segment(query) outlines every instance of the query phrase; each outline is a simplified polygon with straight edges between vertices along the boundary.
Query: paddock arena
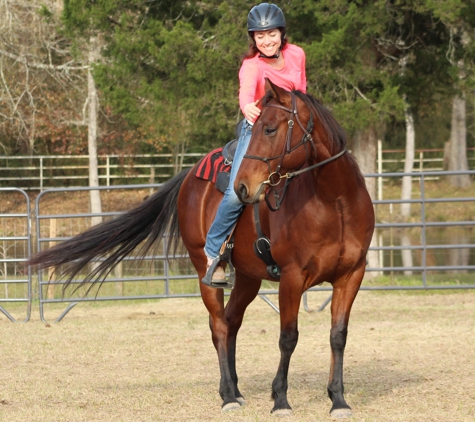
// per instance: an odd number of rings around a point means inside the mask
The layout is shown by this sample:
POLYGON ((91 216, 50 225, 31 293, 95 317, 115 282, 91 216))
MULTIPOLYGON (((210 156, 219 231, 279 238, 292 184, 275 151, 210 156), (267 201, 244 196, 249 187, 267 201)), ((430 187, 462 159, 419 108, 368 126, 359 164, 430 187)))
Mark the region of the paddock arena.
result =
MULTIPOLYGON (((211 342, 206 311, 199 298, 112 303, 82 303, 72 310, 61 323, 42 323, 34 306, 30 323, 13 325, 4 315, 0 316, 2 362, 1 366, 0 421, 71 421, 272 421, 271 383, 277 369, 279 324, 278 314, 258 297, 250 306, 238 339, 237 362, 241 390, 248 402, 243 410, 221 415, 218 388, 219 375, 216 354, 211 342)), ((356 422, 443 422, 472 422, 475 418, 475 292, 375 292, 361 291, 356 299, 351 316, 345 359, 345 377, 346 397, 355 414, 350 420, 356 422)), ((302 306, 300 314, 300 339, 290 365, 289 395, 294 414, 289 421, 329 421, 330 401, 326 393, 330 353, 329 347, 330 311, 306 313, 302 306)), ((308 301, 311 309, 316 309, 328 296, 328 292, 309 293, 308 301)), ((60 312, 63 308, 59 306, 51 312, 60 312)))

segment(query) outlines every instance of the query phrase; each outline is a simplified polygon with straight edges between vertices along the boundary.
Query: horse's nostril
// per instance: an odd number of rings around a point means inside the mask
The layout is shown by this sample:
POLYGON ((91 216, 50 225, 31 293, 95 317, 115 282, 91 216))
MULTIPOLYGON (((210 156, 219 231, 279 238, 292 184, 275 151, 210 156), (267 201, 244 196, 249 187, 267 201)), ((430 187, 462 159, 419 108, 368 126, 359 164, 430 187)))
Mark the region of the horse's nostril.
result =
POLYGON ((237 193, 238 196, 241 201, 244 201, 248 196, 248 190, 245 184, 241 182, 241 183, 238 184, 237 193))

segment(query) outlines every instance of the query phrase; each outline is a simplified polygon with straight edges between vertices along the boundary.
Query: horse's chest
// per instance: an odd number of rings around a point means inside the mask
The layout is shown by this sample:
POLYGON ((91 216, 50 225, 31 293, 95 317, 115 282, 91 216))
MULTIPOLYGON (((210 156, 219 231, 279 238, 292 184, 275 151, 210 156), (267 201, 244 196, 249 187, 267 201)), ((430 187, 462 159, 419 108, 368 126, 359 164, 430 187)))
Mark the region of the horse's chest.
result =
POLYGON ((316 215, 306 216, 305 219, 297 214, 295 217, 282 222, 277 222, 271 225, 270 230, 272 244, 277 250, 282 260, 296 260, 302 263, 309 262, 329 253, 333 256, 338 256, 342 237, 342 228, 339 218, 332 215, 322 220, 316 215), (279 245, 285 245, 285 247, 280 247, 279 245))

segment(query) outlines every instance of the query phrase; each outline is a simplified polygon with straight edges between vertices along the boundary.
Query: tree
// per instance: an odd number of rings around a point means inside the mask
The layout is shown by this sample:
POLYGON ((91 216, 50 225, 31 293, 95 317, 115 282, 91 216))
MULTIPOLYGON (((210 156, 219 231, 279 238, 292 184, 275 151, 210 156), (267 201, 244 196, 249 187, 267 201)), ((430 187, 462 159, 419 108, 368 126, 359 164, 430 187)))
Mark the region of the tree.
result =
MULTIPOLYGON (((83 28, 78 32, 74 33, 76 18, 71 12, 71 6, 73 2, 69 0, 64 0, 64 8, 62 12, 62 18, 65 25, 65 32, 70 35, 79 35, 81 40, 85 41, 86 48, 81 50, 77 50, 77 57, 86 62, 88 66, 87 75, 87 105, 88 148, 89 164, 89 187, 99 187, 97 144, 98 122, 98 114, 99 104, 97 91, 93 73, 93 67, 100 58, 101 54, 99 39, 99 35, 96 31, 83 28)), ((102 204, 99 190, 90 190, 90 209, 93 214, 100 214, 102 211, 102 204)), ((93 216, 91 220, 92 225, 99 224, 102 220, 102 216, 93 216)), ((82 5, 87 7, 89 2, 82 5)))
MULTIPOLYGON (((475 19, 473 9, 466 0, 452 0, 448 2, 435 2, 431 0, 407 1, 373 1, 349 2, 345 0, 324 0, 317 2, 306 1, 296 8, 294 21, 315 22, 315 29, 310 33, 305 24, 297 35, 305 42, 309 68, 318 70, 310 73, 309 90, 318 93, 333 110, 349 134, 351 147, 362 167, 364 172, 374 172, 374 143, 377 138, 384 137, 388 124, 400 123, 398 127, 406 127, 407 139, 412 140, 411 130, 416 128, 420 116, 433 113, 435 101, 454 95, 460 88, 454 87, 454 82, 458 82, 460 73, 446 58, 449 52, 456 51, 455 58, 464 57, 464 87, 475 78, 469 77, 468 69, 473 72, 473 43, 465 41, 464 49, 456 48, 473 31, 475 19), (449 28, 455 22, 464 28, 464 37, 451 37, 449 28)), ((404 197, 408 197, 409 184, 405 183, 404 197)), ((408 149, 407 165, 410 169, 411 153, 408 149)), ((458 150, 466 151, 462 145, 458 150)))
POLYGON ((0 21, 0 127, 1 131, 0 138, 4 138, 3 147, 5 153, 11 153, 17 150, 29 154, 34 152, 38 139, 47 139, 52 145, 58 138, 74 140, 81 137, 79 131, 71 130, 72 124, 82 120, 81 113, 84 100, 76 87, 87 67, 74 61, 69 50, 67 41, 58 32, 58 15, 57 2, 51 1, 37 2, 39 1, 5 0, 0 3, 0 16, 6 17, 0 21))
POLYGON ((237 97, 240 56, 245 49, 247 35, 245 30, 248 2, 240 1, 228 3, 213 0, 199 3, 183 1, 167 2, 152 1, 148 2, 112 0, 107 2, 91 3, 85 0, 69 0, 67 16, 74 31, 101 33, 107 47, 102 51, 104 62, 95 66, 94 77, 106 103, 125 118, 131 126, 148 135, 150 145, 159 148, 167 147, 178 151, 190 148, 203 151, 230 139, 235 125, 240 118, 237 97))
MULTIPOLYGON (((44 1, 45 7, 38 8, 40 1, 4 0, 0 4, 7 13, 23 11, 15 20, 16 36, 8 28, 9 18, 1 22, 0 49, 4 78, 0 90, 3 114, 0 118, 4 139, 21 138, 25 150, 44 145, 47 151, 80 149, 86 146, 85 82, 90 41, 95 39, 101 44, 100 59, 95 61, 91 72, 101 103, 98 115, 98 151, 153 152, 165 149, 177 152, 187 150, 204 152, 229 140, 240 115, 237 98, 239 61, 247 43, 246 16, 253 3, 246 0, 227 2, 208 0, 201 2, 144 0, 65 0, 63 19, 66 31, 58 25, 56 2, 44 1), (45 42, 36 42, 48 31, 45 42), (28 27, 33 21, 38 28, 28 27)), ((307 54, 308 92, 321 98, 348 132, 349 148, 357 157, 364 172, 375 172, 376 139, 381 139, 404 145, 411 124, 417 132, 425 116, 433 115, 436 108, 442 116, 445 104, 457 94, 462 98, 473 91, 473 13, 467 0, 449 0, 445 2, 430 0, 384 0, 368 1, 328 0, 295 2, 284 0, 280 3, 287 18, 290 40, 302 46, 307 54)), ((444 120, 435 121, 438 136, 444 132, 444 120)), ((410 164, 410 144, 406 162, 410 164)), ((427 141, 418 135, 418 143, 427 141)))
MULTIPOLYGON (((450 171, 463 170, 468 170, 466 131, 466 104, 464 84, 463 81, 467 75, 464 64, 466 59, 462 57, 457 60, 455 54, 454 27, 449 27, 451 38, 449 59, 456 72, 456 77, 455 88, 459 90, 453 97, 452 106, 451 132, 449 141, 445 149, 447 168, 450 171)), ((460 174, 462 175, 449 176, 448 180, 454 187, 461 188, 468 188, 471 184, 471 180, 469 174, 460 174)), ((470 37, 467 31, 463 30, 459 42, 463 49, 469 42, 470 37)))
MULTIPOLYGON (((320 96, 343 124, 349 136, 349 146, 356 157, 364 173, 376 173, 376 150, 377 140, 384 136, 387 121, 393 116, 400 118, 403 114, 403 104, 394 75, 394 66, 388 65, 388 59, 381 52, 377 41, 387 33, 392 18, 388 11, 387 2, 380 1, 370 2, 349 2, 341 0, 323 0, 319 2, 305 1, 295 14, 306 19, 313 19, 318 30, 314 37, 305 47, 307 54, 307 66, 316 72, 308 72, 309 78, 308 90, 320 96)), ((371 196, 375 197, 375 179, 368 179, 368 186, 371 196)), ((302 30, 301 37, 306 37, 306 30, 302 30)))
MULTIPOLYGON (((89 187, 95 187, 99 186, 98 162, 97 145, 98 119, 98 107, 99 109, 98 95, 92 69, 94 65, 100 58, 100 49, 96 38, 92 37, 89 42, 89 53, 88 55, 89 67, 87 75, 88 109, 88 144, 89 166, 89 187)), ((90 208, 92 213, 102 213, 102 204, 99 190, 90 190, 90 208)), ((102 216, 93 216, 91 220, 92 225, 99 224, 102 220, 102 216)))

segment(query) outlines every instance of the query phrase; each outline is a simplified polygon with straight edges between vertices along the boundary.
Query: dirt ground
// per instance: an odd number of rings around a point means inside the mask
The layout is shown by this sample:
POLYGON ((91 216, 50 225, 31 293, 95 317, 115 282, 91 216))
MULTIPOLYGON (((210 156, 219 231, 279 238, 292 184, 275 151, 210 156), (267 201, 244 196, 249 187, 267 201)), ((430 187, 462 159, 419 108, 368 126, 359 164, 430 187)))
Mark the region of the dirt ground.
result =
MULTIPOLYGON (((135 303, 81 304, 72 310, 61 323, 43 324, 35 311, 27 324, 14 324, 1 316, 0 421, 224 421, 275 421, 271 415, 270 387, 277 368, 279 323, 277 313, 259 298, 249 307, 238 342, 238 366, 241 390, 247 401, 246 407, 233 413, 221 414, 218 387, 219 376, 216 355, 210 339, 206 311, 200 299, 172 299, 135 303)), ((351 421, 469 422, 475 419, 475 292, 439 293, 363 292, 358 295, 351 317, 345 364, 346 397, 354 412, 351 421)), ((295 414, 288 421, 329 421, 330 401, 325 393, 329 367, 329 307, 322 312, 300 312, 300 340, 291 362, 289 396, 295 414)), ((324 292, 309 294, 309 306, 315 310, 329 294, 324 292)), ((48 315, 53 319, 61 313, 62 308, 49 309, 48 315)))

